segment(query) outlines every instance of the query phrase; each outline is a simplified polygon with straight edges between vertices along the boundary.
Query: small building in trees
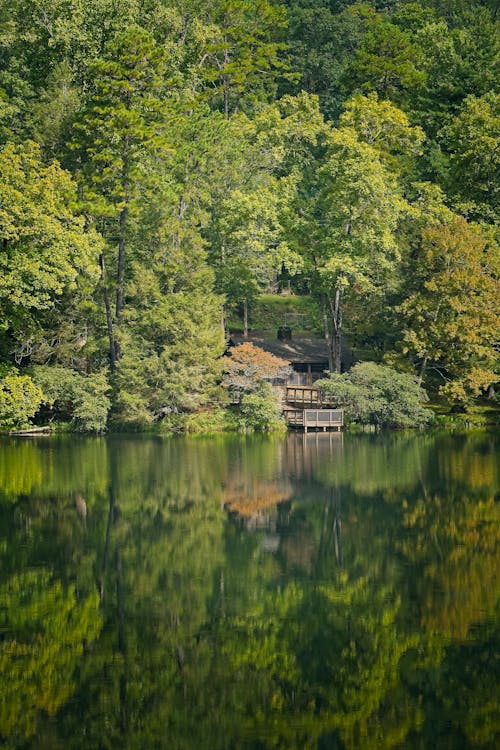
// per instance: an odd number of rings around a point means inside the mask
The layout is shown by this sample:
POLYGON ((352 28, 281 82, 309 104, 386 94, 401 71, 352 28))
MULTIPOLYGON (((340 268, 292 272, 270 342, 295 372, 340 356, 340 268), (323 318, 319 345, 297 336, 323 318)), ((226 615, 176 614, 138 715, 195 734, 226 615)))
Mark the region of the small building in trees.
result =
POLYGON ((328 350, 326 344, 321 338, 312 336, 300 336, 292 338, 291 329, 284 325, 278 331, 278 335, 275 339, 255 332, 247 337, 233 335, 230 340, 224 378, 226 384, 236 395, 240 392, 257 378, 263 379, 272 385, 276 396, 280 402, 284 418, 289 426, 306 430, 311 429, 334 430, 339 431, 343 425, 343 410, 328 408, 332 405, 324 400, 322 391, 313 384, 322 377, 328 369, 328 350))
POLYGON ((314 336, 294 336, 289 326, 283 326, 278 329, 277 336, 271 338, 267 332, 253 332, 246 338, 240 335, 231 335, 230 345, 234 346, 244 343, 250 343, 290 363, 293 370, 286 381, 275 385, 283 385, 311 386, 317 380, 324 377, 324 373, 328 368, 328 351, 326 343, 322 338, 314 336))

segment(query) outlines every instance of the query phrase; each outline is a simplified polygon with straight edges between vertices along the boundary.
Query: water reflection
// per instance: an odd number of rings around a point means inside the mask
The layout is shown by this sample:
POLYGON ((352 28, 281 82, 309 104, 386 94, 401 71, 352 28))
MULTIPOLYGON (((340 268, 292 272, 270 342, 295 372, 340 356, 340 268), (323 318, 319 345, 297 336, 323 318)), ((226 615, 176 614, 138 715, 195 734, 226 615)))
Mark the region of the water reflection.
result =
POLYGON ((496 748, 500 723, 495 697, 499 684, 498 643, 500 556, 498 434, 357 436, 318 433, 285 438, 145 439, 132 438, 8 440, 0 444, 0 738, 8 748, 124 749, 335 748, 372 748, 496 748))

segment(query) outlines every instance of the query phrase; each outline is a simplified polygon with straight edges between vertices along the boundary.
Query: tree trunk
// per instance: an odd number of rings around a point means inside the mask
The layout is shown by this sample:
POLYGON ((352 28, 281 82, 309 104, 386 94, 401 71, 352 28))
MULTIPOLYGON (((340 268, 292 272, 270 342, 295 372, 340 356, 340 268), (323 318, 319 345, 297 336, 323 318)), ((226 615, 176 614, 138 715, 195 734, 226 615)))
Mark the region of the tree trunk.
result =
POLYGON ((333 354, 332 339, 328 317, 327 306, 327 302, 326 295, 322 294, 322 314, 324 334, 328 352, 329 363, 328 367, 330 372, 334 372, 334 359, 333 354))
POLYGON ((246 299, 243 301, 243 305, 244 327, 244 338, 247 339, 248 337, 248 303, 246 299))
POLYGON ((329 295, 323 295, 322 302, 323 325, 329 354, 329 370, 340 374, 342 365, 342 332, 343 310, 343 291, 341 283, 337 283, 335 290, 335 296, 333 301, 329 295))
POLYGON ((114 326, 109 293, 107 285, 105 260, 103 253, 99 257, 99 261, 101 269, 101 281, 103 292, 106 314, 107 326, 109 343, 110 363, 111 372, 114 372, 116 365, 116 344, 114 336, 114 326))
POLYGON ((421 386, 425 374, 428 361, 428 357, 424 355, 424 358, 422 362, 420 372, 418 378, 418 385, 421 386))
MULTIPOLYGON (((229 120, 229 83, 228 78, 224 73, 222 76, 223 96, 224 116, 226 120, 229 120)), ((229 49, 225 48, 224 51, 224 65, 226 69, 230 61, 229 49)))
POLYGON ((127 228, 127 219, 128 209, 125 204, 120 213, 119 222, 119 241, 118 252, 117 275, 116 309, 116 320, 120 319, 123 306, 124 289, 125 267, 126 232, 127 228))
POLYGON ((224 305, 222 305, 221 310, 221 326, 223 337, 226 341, 227 336, 226 335, 226 325, 225 312, 224 305))
POLYGON ((333 305, 330 299, 330 303, 332 318, 333 340, 333 355, 335 372, 341 373, 342 363, 342 333, 343 311, 343 290, 339 283, 335 290, 335 297, 333 305))

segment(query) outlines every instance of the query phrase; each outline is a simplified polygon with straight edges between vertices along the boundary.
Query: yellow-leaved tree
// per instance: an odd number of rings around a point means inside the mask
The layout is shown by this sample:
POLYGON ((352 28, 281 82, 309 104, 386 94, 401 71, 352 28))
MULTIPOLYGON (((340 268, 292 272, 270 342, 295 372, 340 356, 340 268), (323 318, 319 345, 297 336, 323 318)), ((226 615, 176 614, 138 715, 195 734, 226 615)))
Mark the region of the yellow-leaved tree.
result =
POLYGON ((416 256, 414 270, 414 289, 400 307, 405 319, 404 338, 407 352, 413 355, 419 364, 421 382, 432 367, 442 378, 441 393, 459 403, 464 403, 472 396, 476 396, 500 379, 498 372, 498 352, 495 348, 500 337, 500 285, 499 281, 500 257, 494 238, 485 234, 478 225, 468 224, 464 217, 456 216, 447 223, 424 229, 416 256))

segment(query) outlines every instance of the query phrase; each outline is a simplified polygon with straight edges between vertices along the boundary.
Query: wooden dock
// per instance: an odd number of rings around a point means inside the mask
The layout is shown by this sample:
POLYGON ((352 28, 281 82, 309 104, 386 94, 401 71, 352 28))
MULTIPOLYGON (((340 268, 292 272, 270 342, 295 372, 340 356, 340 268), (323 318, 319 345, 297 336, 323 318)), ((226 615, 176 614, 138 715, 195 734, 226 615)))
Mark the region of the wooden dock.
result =
POLYGON ((340 431, 344 423, 344 413, 342 409, 336 409, 328 408, 329 404, 325 404, 321 390, 312 386, 302 386, 288 385, 285 392, 284 415, 289 427, 301 429, 306 432, 310 429, 318 429, 324 431, 331 430, 340 431))
POLYGON ((340 431, 344 423, 344 414, 343 410, 335 409, 305 409, 301 410, 287 410, 284 412, 287 423, 290 427, 302 429, 306 432, 310 429, 321 429, 324 431, 331 430, 340 431))

